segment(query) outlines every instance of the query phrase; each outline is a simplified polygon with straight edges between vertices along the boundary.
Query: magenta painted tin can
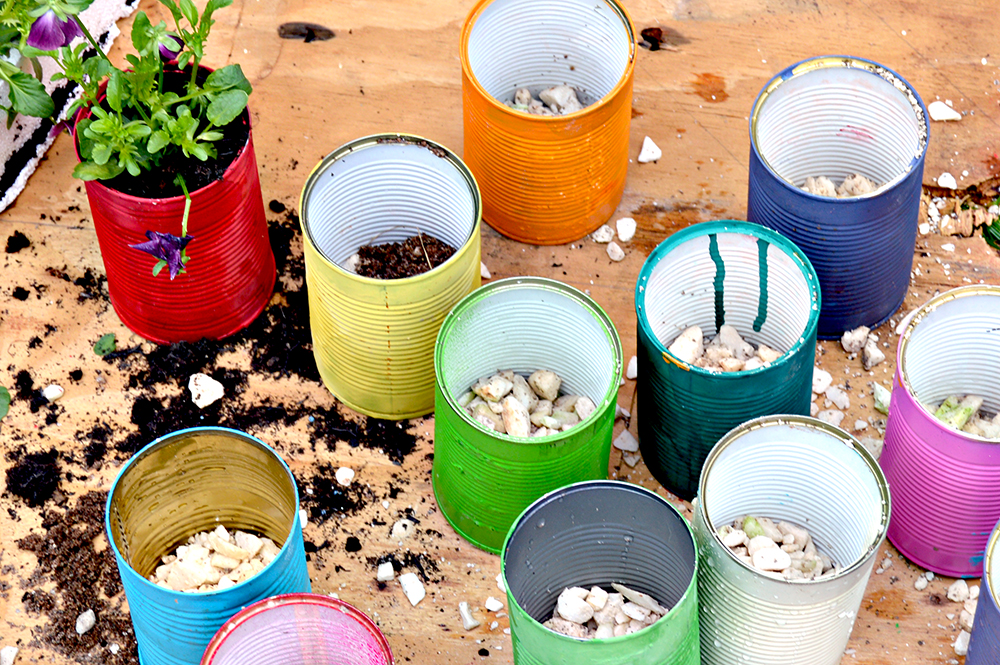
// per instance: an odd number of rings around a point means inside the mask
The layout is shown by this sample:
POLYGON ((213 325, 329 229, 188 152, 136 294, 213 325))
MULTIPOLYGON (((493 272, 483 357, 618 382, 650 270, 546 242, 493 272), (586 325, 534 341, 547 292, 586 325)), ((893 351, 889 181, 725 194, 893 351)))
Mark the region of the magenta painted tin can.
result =
POLYGON ((1000 662, 1000 523, 998 523, 989 542, 987 549, 982 583, 974 620, 972 633, 965 665, 995 665, 1000 662))
POLYGON ((387 641, 376 625, 363 613, 349 604, 329 596, 309 593, 293 593, 267 598, 245 608, 235 615, 222 626, 209 644, 200 665, 257 665, 268 663, 287 665, 393 665, 394 661, 387 641))
POLYGON ((893 512, 887 538, 910 560, 934 572, 955 577, 979 577, 982 573, 987 540, 1000 515, 1000 443, 961 431, 939 421, 932 413, 948 396, 974 394, 984 397, 983 410, 994 415, 1000 410, 1000 286, 978 285, 958 288, 936 296, 919 309, 900 338, 897 350, 897 365, 881 463, 893 497, 893 512))

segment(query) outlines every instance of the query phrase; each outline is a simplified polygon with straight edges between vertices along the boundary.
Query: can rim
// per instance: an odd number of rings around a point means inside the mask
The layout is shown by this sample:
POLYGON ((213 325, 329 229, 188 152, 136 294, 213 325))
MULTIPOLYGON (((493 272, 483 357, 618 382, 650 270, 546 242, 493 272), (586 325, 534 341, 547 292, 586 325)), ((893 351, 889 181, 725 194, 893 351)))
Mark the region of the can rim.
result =
POLYGON ((617 83, 607 94, 583 109, 568 114, 557 116, 546 116, 523 113, 506 106, 485 90, 474 74, 469 63, 468 48, 472 30, 483 11, 496 0, 480 0, 470 11, 463 25, 460 41, 460 58, 463 74, 472 84, 481 97, 488 101, 494 109, 513 118, 517 118, 529 123, 559 123, 566 121, 573 122, 589 114, 599 111, 614 99, 633 77, 637 48, 636 31, 629 12, 618 0, 603 0, 620 18, 629 36, 629 55, 625 70, 617 83))
MULTIPOLYGON (((925 409, 917 397, 908 377, 905 360, 905 353, 911 337, 920 321, 932 312, 950 302, 964 297, 983 296, 993 296, 1000 297, 1000 285, 986 284, 960 286, 932 297, 918 308, 908 323, 897 344, 897 368, 896 375, 900 385, 919 406, 919 412, 935 423, 939 424, 950 435, 958 435, 970 442, 992 446, 1000 446, 1000 442, 953 428, 939 421, 925 409)), ((893 406, 890 401, 890 413, 893 406)))
POLYGON ((434 350, 435 385, 453 411, 468 425, 500 441, 523 445, 551 444, 575 435, 574 428, 542 437, 518 437, 490 429, 469 416, 442 382, 443 340, 446 335, 457 323, 466 311, 498 292, 526 289, 536 289, 555 292, 574 300, 600 323, 615 355, 615 371, 606 393, 596 407, 591 419, 599 415, 612 404, 616 403, 623 367, 623 353, 619 335, 610 317, 592 298, 576 288, 553 279, 533 276, 506 278, 492 282, 471 292, 455 305, 445 318, 439 330, 434 350))
POLYGON ((812 417, 788 414, 780 414, 761 417, 743 423, 726 434, 710 451, 704 463, 699 481, 697 504, 693 509, 698 510, 716 544, 734 561, 760 578, 779 584, 803 585, 822 584, 848 576, 861 567, 876 553, 887 535, 891 513, 891 502, 888 483, 877 461, 857 439, 838 427, 812 417), (770 576, 746 563, 724 544, 708 514, 705 498, 705 485, 712 467, 724 450, 732 443, 748 432, 758 429, 786 425, 798 425, 821 431, 849 446, 859 455, 876 480, 882 500, 882 515, 879 533, 873 538, 866 551, 848 566, 843 567, 833 575, 805 580, 792 580, 770 576))
POLYGON ((255 579, 273 565, 287 550, 291 549, 292 535, 299 520, 298 508, 300 501, 296 480, 289 467, 276 450, 259 439, 245 432, 231 428, 215 426, 200 426, 187 428, 168 433, 157 438, 135 453, 118 472, 108 492, 105 508, 105 534, 114 555, 126 564, 129 570, 145 587, 154 588, 159 592, 179 598, 202 598, 230 592, 255 579), (277 555, 257 573, 231 587, 209 591, 184 592, 172 590, 155 584, 139 573, 119 549, 112 535, 111 525, 112 505, 120 481, 124 476, 137 462, 157 449, 167 446, 176 439, 203 433, 214 433, 241 439, 248 443, 258 446, 271 455, 280 463, 287 475, 292 488, 296 507, 288 534, 277 555))
POLYGON ((749 376, 755 376, 780 367, 791 361, 791 357, 815 337, 822 305, 819 279, 808 257, 791 240, 768 228, 742 220, 719 220, 695 224, 671 235, 659 244, 647 258, 642 267, 637 280, 634 303, 638 324, 665 361, 701 376, 711 377, 720 381, 734 381, 749 376), (724 233, 751 236, 763 239, 780 248, 800 269, 807 282, 813 304, 807 323, 796 342, 776 360, 767 365, 754 369, 735 372, 715 372, 690 364, 670 353, 668 348, 654 333, 645 311, 646 295, 645 284, 661 260, 680 245, 692 239, 707 235, 724 233))
POLYGON ((474 239, 478 239, 482 220, 482 202, 480 190, 474 176, 465 163, 450 149, 434 141, 414 134, 402 133, 379 133, 357 138, 342 145, 320 160, 310 172, 299 197, 300 225, 304 243, 311 247, 322 262, 345 278, 369 285, 417 284, 422 281, 434 278, 440 270, 460 260, 472 247, 474 239), (387 144, 404 144, 425 148, 448 162, 456 169, 468 186, 473 200, 474 214, 475 219, 463 244, 445 261, 426 272, 404 278, 392 279, 371 278, 347 271, 323 252, 313 238, 309 220, 308 201, 313 190, 326 168, 346 155, 359 150, 387 144))
POLYGON ((929 115, 922 99, 914 87, 895 71, 879 63, 862 57, 843 55, 828 55, 809 58, 792 65, 774 75, 761 90, 753 103, 749 123, 751 149, 770 173, 787 188, 804 197, 833 205, 844 205, 878 196, 908 177, 925 158, 930 141, 930 130, 929 115), (844 198, 835 198, 817 195, 800 189, 779 174, 758 148, 757 125, 760 114, 771 93, 787 80, 814 71, 836 67, 862 70, 883 79, 905 95, 912 95, 922 113, 916 115, 925 132, 920 151, 913 158, 905 171, 866 194, 844 198), (890 76, 905 87, 905 91, 889 78, 890 76))
POLYGON ((999 520, 989 540, 985 551, 983 580, 986 584, 992 595, 995 604, 1000 608, 1000 584, 994 584, 1000 577, 1000 568, 993 570, 994 564, 1000 567, 1000 522, 999 520))
MULTIPOLYGON (((517 528, 535 508, 558 498, 559 496, 595 487, 632 492, 646 495, 671 509, 678 521, 684 525, 688 536, 691 540, 693 556, 691 579, 683 594, 661 619, 665 619, 670 616, 696 592, 699 566, 698 545, 690 524, 675 506, 657 493, 639 485, 617 480, 606 479, 584 481, 573 483, 546 493, 527 506, 512 523, 506 535, 500 552, 501 574, 505 589, 509 589, 506 573, 506 559, 509 542, 517 528)), ((625 642, 642 633, 641 631, 625 635, 608 638, 585 639, 564 635, 547 628, 524 610, 520 605, 512 592, 507 591, 509 600, 536 626, 544 629, 557 639, 563 639, 573 643, 587 642, 600 643, 615 641, 625 642)))
POLYGON ((211 639, 201 660, 201 665, 210 665, 227 638, 245 622, 274 608, 289 605, 318 605, 339 611, 355 620, 369 632, 378 642, 389 659, 388 664, 392 665, 395 661, 385 636, 369 617, 352 605, 339 599, 314 593, 289 593, 262 599, 244 608, 225 622, 211 639))

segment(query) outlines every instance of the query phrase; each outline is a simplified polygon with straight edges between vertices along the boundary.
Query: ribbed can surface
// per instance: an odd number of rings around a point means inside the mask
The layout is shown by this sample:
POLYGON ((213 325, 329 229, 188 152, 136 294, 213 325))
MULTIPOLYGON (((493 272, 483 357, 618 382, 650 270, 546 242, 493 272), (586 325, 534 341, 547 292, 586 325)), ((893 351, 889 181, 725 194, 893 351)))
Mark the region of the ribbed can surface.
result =
POLYGON ((975 613, 972 633, 965 665, 995 665, 1000 662, 1000 523, 998 523, 987 546, 984 571, 979 598, 975 613))
POLYGON ((264 599, 244 609, 227 621, 213 638, 201 661, 201 665, 259 665, 265 663, 288 665, 391 665, 394 661, 387 641, 376 625, 363 613, 347 603, 329 596, 309 593, 295 593, 264 599))
POLYGON ((400 134, 383 134, 352 140, 323 159, 310 174, 303 191, 300 207, 314 355, 323 382, 337 398, 356 411, 381 418, 401 419, 424 415, 434 410, 434 344, 442 320, 457 302, 480 285, 480 198, 476 182, 460 159, 444 147, 420 137, 400 134), (422 274, 407 278, 389 280, 366 278, 341 267, 362 245, 400 242, 419 233, 430 235, 457 249, 447 261, 422 274))
POLYGON ((852 436, 815 418, 781 415, 757 419, 739 426, 720 440, 705 462, 694 512, 694 528, 699 554, 698 588, 700 608, 702 662, 706 665, 835 665, 841 662, 879 548, 884 541, 890 514, 889 489, 876 461, 852 436), (836 574, 815 580, 787 580, 770 577, 742 562, 721 542, 716 529, 747 514, 790 522, 807 528, 819 552, 827 554, 840 568, 836 574))
POLYGON ((563 665, 571 662, 592 665, 699 665, 697 559, 695 542, 687 522, 667 500, 635 484, 604 480, 577 483, 554 491, 537 500, 516 519, 504 543, 501 564, 506 587, 515 665, 563 665), (670 611, 653 624, 633 634, 605 639, 584 640, 557 634, 541 624, 552 616, 557 597, 565 587, 599 587, 612 592, 611 582, 648 594, 670 611))
POLYGON ((817 321, 820 308, 819 282, 807 258, 791 242, 771 230, 745 222, 729 220, 696 224, 670 236, 651 253, 639 274, 636 291, 638 378, 639 439, 644 461, 659 482, 685 500, 695 496, 703 462, 709 451, 726 432, 743 422, 759 416, 777 413, 809 414, 817 321), (668 345, 689 326, 700 325, 706 340, 715 335, 722 324, 734 325, 744 338, 756 345, 763 343, 786 354, 769 365, 753 370, 729 373, 713 372, 686 363, 669 353, 668 345))
POLYGON ((436 375, 435 452, 433 463, 433 487, 440 510, 457 532, 476 546, 498 554, 511 523, 532 502, 545 493, 570 483, 607 477, 617 393, 622 370, 622 352, 619 337, 609 317, 593 300, 578 290, 556 281, 537 277, 500 279, 470 294, 454 308, 441 327, 434 353, 436 375), (588 396, 597 408, 588 419, 566 431, 544 437, 524 438, 494 432, 471 418, 457 400, 479 379, 507 369, 526 376, 539 369, 549 369, 562 378, 562 393, 588 396))
POLYGON ((185 200, 183 196, 158 199, 147 199, 124 194, 97 181, 87 181, 85 185, 106 272, 110 299, 117 315, 126 326, 144 338, 161 343, 223 338, 251 324, 270 299, 276 276, 251 133, 246 144, 220 179, 192 192, 187 232, 194 238, 186 248, 190 259, 184 272, 171 281, 166 268, 155 278, 151 272, 158 259, 129 246, 147 241, 146 230, 180 236, 185 200))
POLYGON ((934 417, 933 412, 948 396, 974 394, 986 397, 982 409, 994 415, 1000 408, 1000 286, 978 285, 957 288, 934 297, 919 309, 899 339, 896 368, 881 463, 894 495, 894 511, 888 537, 906 558, 937 573, 955 577, 977 577, 982 574, 984 551, 989 534, 1000 517, 1000 444, 952 428, 934 417))
POLYGON ((636 35, 626 9, 615 0, 479 0, 466 19, 461 38, 464 133, 464 158, 482 188, 484 220, 499 232, 521 242, 548 245, 574 241, 595 230, 612 215, 622 196, 627 172, 636 35), (522 113, 505 105, 518 88, 528 88, 535 95, 545 88, 565 84, 579 89, 592 104, 573 114, 549 117, 522 113))
POLYGON ((271 448, 248 434, 227 428, 207 427, 182 430, 159 438, 138 452, 120 471, 109 491, 106 514, 106 530, 120 573, 134 627, 141 665, 191 665, 199 662, 210 640, 220 627, 242 607, 274 595, 310 591, 301 526, 298 517, 298 496, 295 480, 286 464, 271 448), (161 587, 147 580, 161 560, 196 533, 213 529, 219 524, 268 536, 282 547, 279 553, 261 572, 239 584, 219 591, 186 594, 161 587))
POLYGON ((806 60, 779 73, 765 86, 754 103, 750 120, 751 145, 747 213, 748 220, 774 229, 792 240, 809 258, 819 276, 824 301, 817 332, 821 338, 839 337, 842 332, 863 325, 874 327, 884 321, 902 304, 908 286, 918 222, 922 178, 928 138, 927 111, 915 90, 897 74, 876 63, 856 57, 826 56, 806 60), (874 192, 860 197, 836 198, 814 195, 800 189, 808 177, 828 176, 836 184, 858 172, 880 186, 874 192))

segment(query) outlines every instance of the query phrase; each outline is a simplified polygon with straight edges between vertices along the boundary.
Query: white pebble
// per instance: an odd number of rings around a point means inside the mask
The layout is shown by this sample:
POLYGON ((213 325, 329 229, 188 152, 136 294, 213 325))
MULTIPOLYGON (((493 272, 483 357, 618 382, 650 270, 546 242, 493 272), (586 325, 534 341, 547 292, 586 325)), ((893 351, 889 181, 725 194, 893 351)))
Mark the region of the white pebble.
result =
POLYGON ((415 525, 412 521, 402 518, 394 523, 391 529, 390 538, 394 541, 401 541, 409 537, 412 533, 415 525))
POLYGON ((501 601, 489 595, 484 605, 487 610, 493 612, 497 612, 503 609, 504 605, 501 601))
POLYGON ((928 112, 932 120, 937 121, 957 121, 962 119, 962 115, 941 101, 935 101, 928 105, 928 112))
POLYGON ((459 610, 464 629, 468 631, 477 627, 482 624, 473 617, 468 604, 465 600, 459 603, 459 610))
POLYGON ((481 262, 481 278, 486 279, 491 279, 491 274, 484 262, 481 262))
POLYGON ((938 177, 937 182, 938 186, 951 189, 957 189, 957 182, 954 176, 947 172, 944 172, 938 177))
POLYGON ((378 564, 376 576, 377 581, 382 582, 387 582, 393 580, 395 575, 392 563, 388 561, 378 564))
POLYGON ((308 524, 308 512, 304 509, 299 509, 299 519, 300 523, 303 528, 308 524))
POLYGON ((617 220, 616 225, 619 239, 623 242, 629 242, 634 236, 637 225, 635 219, 628 217, 617 220))
POLYGON ((914 583, 914 588, 919 591, 926 589, 929 583, 926 577, 920 574, 914 583))
POLYGON ((832 383, 832 376, 829 372, 814 366, 812 384, 812 392, 818 394, 823 394, 832 383))
POLYGON ((823 410, 818 413, 816 417, 821 420, 837 427, 840 425, 845 415, 843 412, 835 409, 830 409, 826 410, 823 410))
POLYGON ((76 631, 79 635, 83 635, 94 627, 96 623, 96 616, 93 609, 89 609, 81 613, 77 618, 75 627, 76 631))
POLYGON ((0 651, 0 665, 13 665, 14 662, 19 650, 17 646, 4 646, 0 651))
POLYGON ((64 395, 64 389, 60 386, 56 384, 50 384, 43 389, 42 394, 48 402, 53 403, 64 395))
POLYGON ((610 259, 616 262, 620 262, 625 258, 625 254, 621 247, 616 242, 610 241, 607 246, 607 253, 610 259))
POLYGON ((825 391, 827 406, 833 405, 842 410, 847 410, 850 406, 850 399, 846 392, 840 388, 831 386, 825 391))
POLYGON ((625 452, 634 453, 639 450, 639 444, 635 437, 627 430, 623 430, 614 440, 613 443, 614 447, 625 452))
POLYGON ((403 591, 412 606, 416 606, 425 596, 426 592, 422 583, 415 573, 407 573, 402 575, 398 579, 403 591))
POLYGON ((640 163, 644 163, 653 162, 659 159, 663 155, 661 150, 647 135, 644 139, 637 161, 640 163))
POLYGON ((980 590, 980 585, 974 585, 969 587, 969 600, 977 600, 979 596, 980 590))
POLYGON ((497 587, 500 591, 505 593, 506 589, 502 573, 498 573, 495 578, 497 587))
POLYGON ((959 634, 954 643, 954 649, 957 656, 964 656, 968 653, 968 649, 971 636, 969 632, 962 630, 959 634))
POLYGON ((854 431, 861 431, 865 430, 869 426, 868 422, 864 420, 859 419, 854 422, 854 431))
POLYGON ((355 476, 355 472, 353 469, 346 467, 339 467, 335 473, 335 477, 338 483, 342 486, 349 486, 352 482, 355 476))
POLYGON ((791 559, 788 553, 776 547, 759 549, 751 555, 753 566, 759 570, 774 571, 781 571, 791 566, 791 559))
POLYGON ((193 403, 201 409, 217 401, 223 397, 224 393, 224 388, 222 384, 211 377, 203 373, 195 373, 190 376, 188 386, 191 393, 191 398, 193 403))
POLYGON ((634 380, 637 376, 637 356, 632 356, 629 361, 627 367, 625 375, 627 379, 634 380))
POLYGON ((592 241, 603 244, 611 242, 614 238, 615 232, 609 225, 604 224, 591 234, 592 241))
POLYGON ((942 250, 950 252, 954 252, 956 246, 952 243, 946 243, 941 246, 942 250))
POLYGON ((617 404, 616 403, 615 419, 627 419, 631 417, 629 410, 624 408, 617 404))
POLYGON ((959 579, 950 585, 947 591, 947 595, 948 599, 957 602, 963 602, 968 599, 970 596, 969 588, 967 582, 963 579, 959 579))
POLYGON ((862 350, 867 339, 870 329, 865 326, 861 326, 852 330, 844 332, 841 338, 841 344, 844 350, 848 353, 856 353, 862 350))
POLYGON ((582 598, 574 594, 571 589, 566 589, 559 596, 557 600, 556 610, 559 615, 568 621, 579 624, 587 623, 594 615, 594 608, 582 598))

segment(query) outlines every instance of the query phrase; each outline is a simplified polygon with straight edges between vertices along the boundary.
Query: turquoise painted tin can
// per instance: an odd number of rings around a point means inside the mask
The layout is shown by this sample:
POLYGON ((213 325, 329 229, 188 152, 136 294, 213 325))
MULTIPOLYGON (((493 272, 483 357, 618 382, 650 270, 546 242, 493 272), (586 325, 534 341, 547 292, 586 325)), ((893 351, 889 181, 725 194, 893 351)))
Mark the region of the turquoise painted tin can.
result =
POLYGON ((311 591, 298 512, 298 495, 295 480, 288 466, 270 447, 248 434, 227 428, 207 427, 177 431, 155 440, 132 457, 118 474, 108 495, 105 527, 116 560, 132 618, 141 665, 197 665, 212 637, 229 618, 247 605, 275 595, 311 591), (148 579, 164 555, 171 554, 193 534, 214 529, 217 525, 258 533, 280 545, 280 553, 256 575, 225 590, 185 593, 158 586, 148 579))

